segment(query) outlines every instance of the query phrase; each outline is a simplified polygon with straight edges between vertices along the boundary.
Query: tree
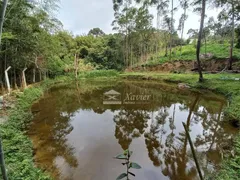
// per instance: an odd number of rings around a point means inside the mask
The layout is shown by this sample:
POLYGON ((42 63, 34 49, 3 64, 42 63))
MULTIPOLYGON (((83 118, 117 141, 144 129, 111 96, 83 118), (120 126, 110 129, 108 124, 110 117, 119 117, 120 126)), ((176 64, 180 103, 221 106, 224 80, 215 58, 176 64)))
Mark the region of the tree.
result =
POLYGON ((230 55, 228 65, 228 70, 232 70, 233 56, 234 43, 235 35, 235 30, 236 20, 239 16, 240 10, 239 12, 240 6, 239 1, 237 0, 216 0, 215 4, 216 4, 217 7, 220 7, 224 8, 225 11, 227 11, 229 16, 231 16, 231 36, 230 51, 230 55))
POLYGON ((240 26, 238 26, 238 28, 236 30, 237 37, 237 41, 236 48, 240 49, 240 26))
POLYGON ((181 0, 180 3, 180 4, 184 11, 179 20, 179 25, 178 30, 182 31, 181 32, 181 41, 180 52, 182 55, 182 48, 183 36, 184 32, 185 22, 186 21, 188 17, 187 14, 187 10, 189 6, 188 1, 189 0, 181 0))
POLYGON ((199 82, 203 82, 204 79, 203 78, 201 63, 200 58, 200 54, 201 42, 203 31, 204 21, 205 17, 206 1, 207 0, 200 0, 202 1, 201 14, 201 19, 199 32, 198 37, 198 39, 196 53, 198 66, 199 78, 199 82))
POLYGON ((106 34, 99 28, 94 28, 90 30, 88 34, 88 35, 92 35, 96 37, 102 36, 106 34))

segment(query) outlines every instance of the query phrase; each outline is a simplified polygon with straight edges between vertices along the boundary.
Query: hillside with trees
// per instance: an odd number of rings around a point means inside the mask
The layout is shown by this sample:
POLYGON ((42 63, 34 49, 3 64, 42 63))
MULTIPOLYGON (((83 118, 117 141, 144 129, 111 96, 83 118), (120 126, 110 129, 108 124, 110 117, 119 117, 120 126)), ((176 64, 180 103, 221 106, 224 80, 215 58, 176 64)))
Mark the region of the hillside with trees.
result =
MULTIPOLYGON (((134 99, 142 96, 150 85, 148 79, 159 85, 151 85, 162 102, 164 94, 173 92, 177 95, 185 92, 187 98, 175 103, 184 105, 179 111, 190 111, 187 118, 188 126, 182 135, 191 131, 190 126, 195 121, 207 128, 201 134, 210 133, 205 142, 212 141, 209 150, 201 150, 201 154, 208 156, 213 156, 212 152, 217 153, 221 159, 225 158, 223 162, 219 160, 220 167, 210 167, 209 171, 218 170, 209 176, 213 179, 240 179, 240 137, 238 132, 240 123, 240 0, 112 0, 113 20, 111 24, 112 32, 107 34, 99 27, 91 27, 86 34, 75 34, 65 29, 63 23, 58 19, 56 14, 60 8, 60 0, 0 0, 0 132, 0 176, 7 180, 7 173, 11 180, 18 180, 53 179, 46 172, 53 167, 44 166, 41 170, 38 163, 34 157, 37 151, 27 133, 34 116, 42 111, 38 103, 36 110, 31 110, 32 105, 42 97, 44 107, 46 103, 46 111, 39 121, 43 122, 42 131, 49 129, 49 135, 54 134, 52 130, 56 126, 61 126, 55 137, 44 137, 52 144, 55 140, 58 147, 68 147, 61 140, 72 131, 74 127, 67 128, 81 110, 78 105, 70 110, 73 103, 78 104, 85 103, 94 107, 94 116, 80 116, 75 119, 88 120, 105 112, 102 101, 107 93, 112 101, 122 94, 112 90, 106 93, 108 87, 115 88, 114 83, 124 84, 126 79, 131 86, 126 86, 126 90, 131 90, 141 94, 133 95, 134 99), (209 110, 216 109, 216 104, 210 104, 208 99, 217 98, 210 91, 224 95, 224 101, 215 119, 217 123, 213 123, 211 117, 204 111, 205 103, 209 110), (236 138, 226 136, 228 143, 214 149, 216 139, 214 134, 221 134, 224 125, 231 130, 237 131, 236 138), (192 23, 187 20, 193 14, 197 15, 198 28, 187 29, 188 25, 192 23), (140 91, 131 83, 135 80, 145 84, 140 91), (51 99, 50 88, 59 90, 57 98, 51 99), (207 96, 204 105, 199 104, 199 96, 203 94, 207 96), (57 116, 54 107, 56 103, 60 105, 64 104, 64 109, 57 110, 57 116), (60 88, 62 84, 71 90, 69 95, 60 88), (199 94, 191 107, 191 94, 199 94), (85 92, 89 93, 84 100, 80 98, 85 92), (101 89, 101 93, 94 95, 93 91, 101 89), (214 16, 209 12, 216 9, 214 16), (203 114, 196 109, 195 105, 199 107, 203 114), (171 92, 167 87, 171 85, 171 92)), ((127 140, 131 143, 133 136, 139 137, 143 135, 145 128, 150 132, 144 134, 150 159, 156 160, 155 152, 160 154, 160 146, 158 133, 163 133, 167 109, 171 108, 171 99, 165 98, 168 106, 164 105, 156 125, 147 121, 151 117, 140 112, 132 116, 135 111, 124 112, 122 107, 117 111, 122 112, 122 117, 113 116, 116 124, 116 136, 119 141, 121 135, 127 140), (135 134, 133 120, 140 123, 140 134, 135 134), (146 116, 143 125, 139 119, 146 116), (126 134, 121 132, 122 129, 127 129, 126 134), (162 122, 162 131, 158 130, 162 122)), ((191 137, 188 137, 192 152, 188 151, 187 135, 184 141, 183 160, 177 149, 173 146, 175 109, 174 103, 173 117, 169 118, 171 133, 166 140, 167 144, 175 150, 167 152, 167 166, 161 171, 173 179, 178 176, 175 171, 183 171, 191 174, 193 169, 189 169, 188 164, 184 159, 188 156, 193 164, 192 156, 197 163, 194 151, 194 146, 204 140, 199 137, 197 143, 191 144, 191 137), (176 166, 176 161, 184 166, 184 170, 176 166), (173 171, 167 170, 171 167, 173 171)), ((67 148, 59 154, 56 149, 47 147, 49 151, 58 157, 62 154, 75 165, 67 168, 72 176, 73 168, 77 167, 76 161, 66 154, 74 149, 67 148)), ((117 179, 128 178, 129 169, 134 167, 133 163, 129 161, 130 152, 125 150, 125 154, 118 156, 121 160, 126 160, 127 172, 117 179)), ((33 127, 34 133, 41 137, 36 142, 44 151, 42 138, 33 127)), ((101 152, 101 159, 107 154, 108 161, 113 155, 101 152)), ((107 108, 108 113, 100 118, 110 117, 111 108, 107 108)), ((51 163, 57 164, 57 158, 52 158, 51 163)), ((97 142, 101 139, 109 140, 103 136, 98 137, 97 142)), ((117 91, 125 93, 125 89, 118 88, 117 91)), ((90 135, 89 126, 83 126, 90 135)), ((88 153, 87 144, 83 149, 88 153)), ((152 123, 154 118, 154 111, 152 110, 152 123)), ((46 159, 45 152, 40 157, 46 159)), ((94 148, 93 154, 100 151, 94 148)), ((104 150, 106 144, 100 144, 104 150)), ((130 144, 121 147, 127 149, 130 144)), ((152 174, 150 167, 147 174, 152 174)), ((161 166, 160 161, 154 164, 161 166)), ((93 162, 94 155, 89 159, 93 162)), ((152 109, 151 104, 146 104, 152 109)), ((135 170, 140 167, 135 165, 135 170)), ((176 98, 171 96, 175 102, 176 98)), ((101 174, 102 166, 99 171, 101 174)))
POLYGON ((138 0, 134 1, 122 0, 113 0, 114 20, 112 24, 114 34, 106 34, 99 28, 94 28, 86 35, 79 35, 75 36, 69 32, 63 29, 63 25, 54 15, 58 8, 58 1, 29 1, 19 0, 17 1, 9 0, 3 30, 2 43, 0 57, 0 82, 1 86, 5 86, 4 71, 11 65, 9 73, 11 84, 15 87, 22 85, 22 71, 27 68, 26 72, 27 80, 30 83, 42 80, 47 77, 52 77, 70 72, 97 69, 111 69, 122 70, 139 66, 156 65, 177 60, 186 60, 195 61, 202 58, 223 59, 228 61, 227 67, 223 68, 231 70, 233 63, 240 59, 240 55, 239 51, 240 45, 240 32, 239 17, 240 6, 238 0, 193 1, 179 0, 181 1, 157 0, 138 0), (197 13, 202 20, 200 30, 196 29, 186 29, 188 14, 192 11, 197 13), (206 15, 209 8, 217 8, 219 11, 218 18, 208 17, 206 15), (156 8, 157 14, 151 14, 149 8, 156 8), (155 16, 157 20, 157 27, 153 26, 153 17, 155 16), (182 12, 181 17, 176 17, 175 13, 177 10, 182 12), (185 39, 183 34, 188 32, 188 39, 185 39), (175 22, 180 22, 176 29, 175 22), (196 56, 196 50, 200 51, 198 56, 196 56))

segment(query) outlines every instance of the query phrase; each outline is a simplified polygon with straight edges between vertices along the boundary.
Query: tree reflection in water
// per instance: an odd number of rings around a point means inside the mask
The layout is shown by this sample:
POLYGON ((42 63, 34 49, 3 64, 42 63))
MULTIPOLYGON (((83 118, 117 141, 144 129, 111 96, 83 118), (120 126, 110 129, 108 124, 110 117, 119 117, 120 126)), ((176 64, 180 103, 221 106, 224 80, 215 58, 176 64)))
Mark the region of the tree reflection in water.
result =
POLYGON ((223 127, 221 121, 223 102, 219 102, 220 106, 216 113, 216 105, 212 109, 212 104, 207 101, 207 99, 201 99, 200 94, 193 94, 191 100, 187 99, 180 104, 173 98, 166 95, 160 96, 168 99, 168 103, 172 104, 171 108, 166 107, 167 104, 160 103, 157 107, 159 111, 154 111, 149 107, 148 111, 126 110, 127 109, 122 110, 114 116, 114 122, 116 123, 115 136, 119 143, 123 149, 128 149, 133 139, 142 137, 143 132, 145 131, 144 136, 146 147, 148 151, 148 155, 154 166, 160 166, 163 174, 171 179, 188 180, 198 177, 197 173, 191 152, 188 146, 188 141, 183 127, 177 127, 182 130, 176 134, 176 121, 182 121, 186 122, 187 127, 191 133, 193 127, 195 132, 197 126, 201 124, 202 133, 198 134, 194 137, 194 142, 200 162, 202 168, 206 174, 212 168, 208 168, 216 165, 220 162, 213 162, 219 157, 214 157, 212 161, 209 155, 214 150, 215 156, 220 149, 220 146, 231 138, 233 134, 229 134, 223 127), (178 113, 188 111, 188 114, 185 119, 178 118, 178 113), (149 123, 149 127, 145 126, 149 123), (168 114, 172 111, 171 115, 168 114), (210 103, 207 105, 204 103, 210 103))
MULTIPOLYGON (((218 165, 220 161, 220 154, 225 152, 227 146, 235 132, 223 125, 222 121, 223 117, 222 110, 225 106, 225 102, 216 98, 209 99, 203 95, 193 93, 186 91, 176 92, 176 88, 171 92, 172 87, 155 84, 148 84, 133 82, 126 82, 112 85, 108 88, 98 82, 97 86, 96 84, 88 82, 92 85, 81 83, 76 85, 76 89, 67 87, 56 88, 52 90, 54 93, 46 93, 44 98, 37 103, 35 108, 41 112, 35 115, 35 120, 31 127, 30 135, 33 140, 36 151, 36 161, 43 169, 47 169, 57 176, 59 170, 54 161, 61 156, 69 167, 77 169, 79 161, 75 158, 75 150, 68 142, 67 136, 72 133, 75 127, 70 120, 79 113, 79 110, 85 110, 99 116, 107 112, 113 116, 112 127, 115 127, 114 132, 115 138, 123 150, 129 149, 130 145, 134 139, 141 139, 146 147, 142 152, 146 150, 149 158, 154 166, 159 168, 159 172, 170 179, 185 180, 195 179, 198 176, 189 147, 186 135, 181 122, 185 122, 191 134, 201 166, 205 173, 213 167, 218 165), (103 93, 112 88, 120 92, 134 92, 138 93, 147 92, 154 96, 154 101, 149 105, 132 105, 112 106, 103 105, 101 97, 103 93)), ((144 172, 144 165, 139 162, 143 167, 144 172)), ((102 123, 98 121, 95 123, 102 123)))
POLYGON ((128 149, 130 144, 131 144, 133 138, 137 138, 141 136, 144 132, 146 127, 147 127, 147 123, 149 119, 150 118, 148 113, 146 111, 138 110, 133 110, 121 109, 118 114, 117 113, 114 117, 114 122, 116 123, 115 136, 122 148, 124 150, 128 149))
POLYGON ((168 112, 167 113, 166 109, 161 109, 158 111, 158 115, 153 120, 153 114, 149 132, 144 133, 146 148, 147 146, 149 158, 152 160, 154 166, 160 166, 162 163, 161 158, 160 160, 159 156, 161 153, 161 149, 163 148, 162 141, 162 135, 166 133, 164 130, 164 124, 166 123, 166 119, 168 115, 168 112), (158 135, 160 134, 161 136, 158 135))

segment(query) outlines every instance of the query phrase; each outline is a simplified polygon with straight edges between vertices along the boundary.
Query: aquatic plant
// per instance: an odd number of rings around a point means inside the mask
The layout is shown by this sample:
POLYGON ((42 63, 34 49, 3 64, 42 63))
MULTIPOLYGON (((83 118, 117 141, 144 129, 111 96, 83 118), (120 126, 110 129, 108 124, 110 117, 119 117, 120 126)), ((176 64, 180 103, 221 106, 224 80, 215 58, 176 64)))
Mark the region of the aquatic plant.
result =
POLYGON ((128 150, 128 149, 124 151, 123 154, 120 154, 115 157, 115 158, 120 160, 124 160, 125 162, 121 164, 127 167, 127 171, 119 175, 116 179, 116 180, 120 180, 121 179, 126 178, 126 180, 130 180, 129 178, 130 174, 131 176, 135 176, 136 175, 128 170, 133 169, 141 169, 141 166, 134 162, 132 162, 131 163, 130 158, 133 153, 134 152, 128 150))

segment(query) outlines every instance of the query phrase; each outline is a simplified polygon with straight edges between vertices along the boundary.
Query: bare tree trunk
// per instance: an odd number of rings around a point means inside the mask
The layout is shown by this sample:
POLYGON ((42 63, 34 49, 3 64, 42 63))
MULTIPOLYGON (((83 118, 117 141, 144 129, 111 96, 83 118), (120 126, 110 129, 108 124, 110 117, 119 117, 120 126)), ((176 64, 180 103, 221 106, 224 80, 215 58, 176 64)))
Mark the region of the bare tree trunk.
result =
POLYGON ((133 55, 132 48, 132 44, 130 44, 131 57, 131 66, 133 66, 134 65, 133 60, 133 55))
POLYGON ((206 36, 206 32, 204 32, 204 36, 205 44, 205 59, 207 54, 207 49, 206 44, 207 46, 206 36))
POLYGON ((198 65, 199 78, 199 82, 203 82, 204 79, 203 78, 201 63, 200 58, 200 54, 201 42, 203 30, 203 28, 205 16, 206 0, 202 0, 202 7, 201 20, 199 33, 198 37, 197 48, 196 53, 198 65))
POLYGON ((1 41, 2 37, 1 39, 2 35, 2 32, 4 20, 5 15, 8 2, 8 0, 4 0, 3 3, 1 11, 1 15, 0 19, 1 17, 0 22, 0 44, 1 46, 1 41))
POLYGON ((36 69, 34 67, 33 72, 33 83, 37 82, 36 81, 36 69))
POLYGON ((228 70, 232 70, 233 55, 234 42, 235 30, 235 20, 234 22, 235 18, 234 12, 235 10, 234 5, 234 1, 232 0, 232 37, 230 51, 229 65, 228 70))
POLYGON ((16 70, 14 66, 14 85, 16 89, 18 88, 17 85, 16 74, 16 70))
POLYGON ((42 76, 40 68, 39 70, 39 78, 40 82, 42 80, 42 76))
POLYGON ((170 61, 172 57, 172 49, 173 35, 173 0, 172 1, 172 5, 171 18, 171 26, 170 39, 170 61))
POLYGON ((78 76, 78 61, 77 54, 75 54, 75 76, 76 80, 78 76))
POLYGON ((5 165, 4 155, 2 143, 2 139, 0 137, 0 160, 1 172, 3 179, 4 180, 8 180, 7 173, 5 165))
POLYGON ((186 12, 186 8, 184 8, 184 18, 182 26, 181 36, 181 40, 180 51, 180 56, 182 56, 182 50, 183 42, 182 44, 183 40, 183 36, 185 25, 186 12))
POLYGON ((168 45, 166 45, 165 48, 165 57, 169 56, 168 55, 168 45))

